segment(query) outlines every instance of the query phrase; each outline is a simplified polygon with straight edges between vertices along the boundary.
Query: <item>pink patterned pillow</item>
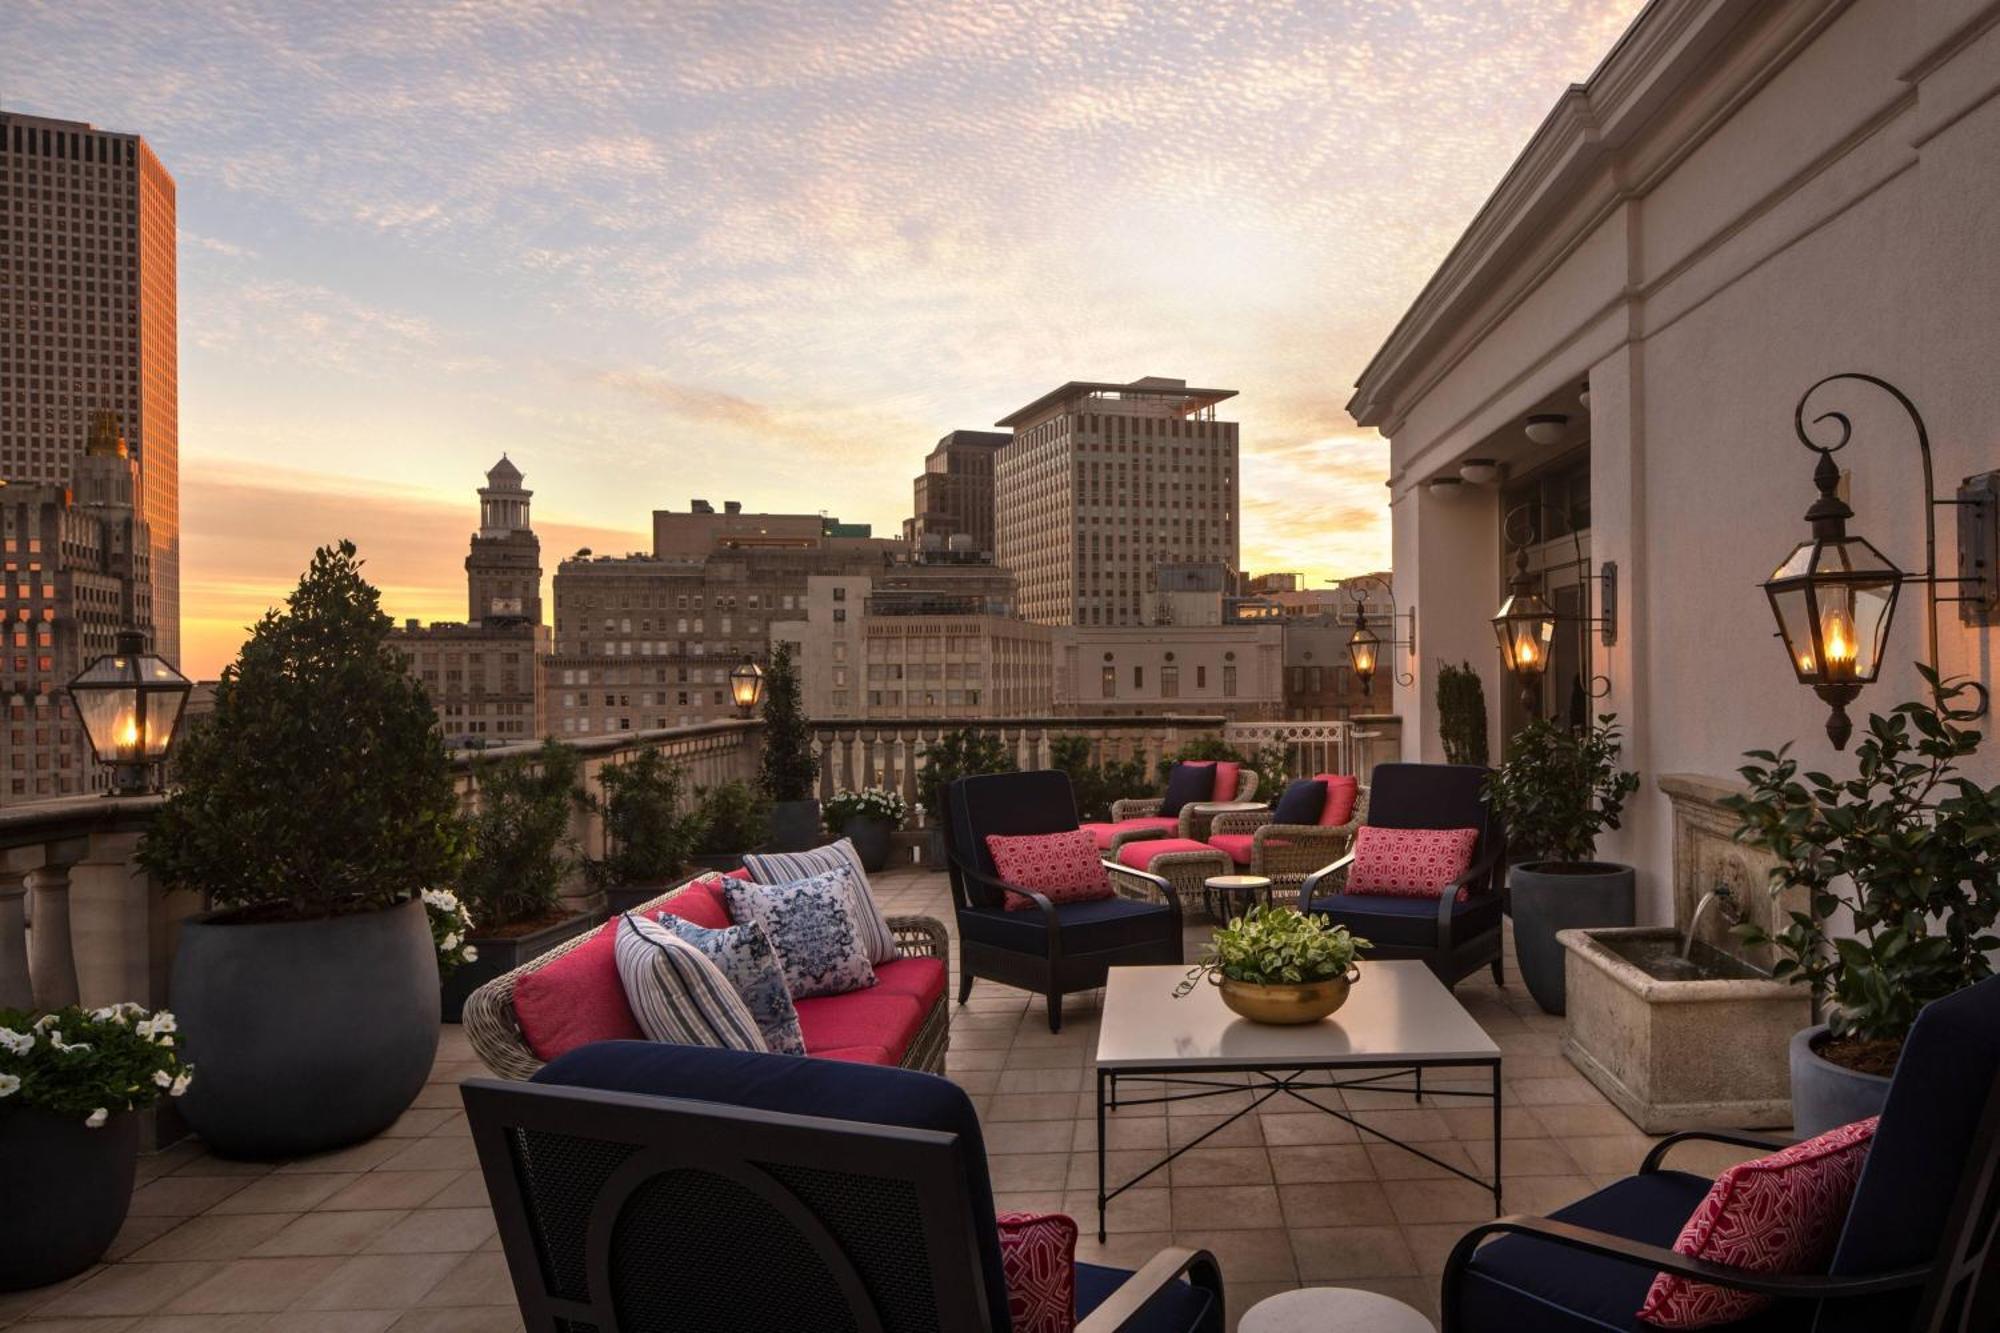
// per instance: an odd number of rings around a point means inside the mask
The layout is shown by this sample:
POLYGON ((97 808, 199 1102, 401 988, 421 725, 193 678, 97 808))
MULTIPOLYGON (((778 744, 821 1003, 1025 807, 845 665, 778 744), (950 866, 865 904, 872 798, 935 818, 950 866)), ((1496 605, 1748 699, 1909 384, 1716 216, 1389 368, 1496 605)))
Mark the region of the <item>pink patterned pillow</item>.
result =
MULTIPOLYGON (((1442 829, 1397 829, 1364 825, 1358 830, 1354 845, 1354 858, 1346 880, 1345 891, 1353 894, 1436 898, 1469 868, 1478 836, 1476 828, 1442 829)), ((1457 896, 1461 902, 1470 896, 1462 887, 1457 896)))
MULTIPOLYGON (((1830 1260, 1875 1132, 1877 1117, 1838 1128, 1777 1153, 1724 1170, 1682 1230, 1673 1247, 1676 1253, 1758 1272, 1820 1273, 1830 1260)), ((1772 1297, 1715 1286, 1661 1273, 1657 1275, 1636 1318, 1665 1329, 1698 1329, 1741 1320, 1774 1304, 1772 1297)))
MULTIPOLYGON (((1055 903, 1089 901, 1113 897, 1114 891, 1092 832, 1079 829, 1058 833, 1014 836, 988 835, 985 839, 999 878, 1009 884, 1043 894, 1055 903)), ((1006 910, 1028 910, 1035 904, 1023 894, 1008 892, 1005 902, 1006 910)))
POLYGON ((1002 1212, 997 1214, 1003 1271, 1007 1291, 1012 1333, 1071 1333, 1075 1326, 1075 1249, 1078 1237, 1078 1225, 1067 1215, 1002 1212))

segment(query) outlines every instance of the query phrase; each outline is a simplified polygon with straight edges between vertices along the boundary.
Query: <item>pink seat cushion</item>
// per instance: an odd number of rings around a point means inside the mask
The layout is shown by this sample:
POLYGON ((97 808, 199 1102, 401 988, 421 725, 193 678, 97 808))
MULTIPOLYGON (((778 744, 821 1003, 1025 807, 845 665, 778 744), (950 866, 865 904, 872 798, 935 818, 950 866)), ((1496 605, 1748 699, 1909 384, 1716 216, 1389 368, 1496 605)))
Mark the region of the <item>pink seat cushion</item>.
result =
POLYGON ((854 1047, 881 1047, 889 1053, 893 1062, 899 1062, 921 1025, 927 1010, 908 994, 884 994, 878 987, 834 995, 804 998, 795 1001, 801 1030, 808 1055, 854 1047))
POLYGON ((1177 818, 1154 816, 1134 818, 1114 823, 1098 822, 1082 824, 1081 828, 1091 833, 1099 851, 1108 851, 1117 836, 1140 831, 1173 832, 1178 830, 1179 822, 1177 818))
MULTIPOLYGON (((1241 866, 1252 865, 1254 850, 1254 833, 1214 834, 1208 839, 1208 845, 1229 855, 1233 862, 1241 866)), ((1283 839, 1268 839, 1266 847, 1283 847, 1289 845, 1283 839)))
MULTIPOLYGON (((1344 888, 1349 894, 1436 898, 1469 868, 1478 836, 1477 828, 1443 829, 1397 829, 1364 825, 1356 834, 1353 859, 1344 888)), ((1462 887, 1457 894, 1461 902, 1470 895, 1462 887)))
POLYGON ((917 956, 902 958, 876 966, 877 990, 887 993, 910 996, 927 1013, 942 999, 947 982, 947 968, 943 959, 917 956))
POLYGON ((1318 824, 1324 827, 1336 827, 1347 824, 1351 820, 1358 795, 1358 779, 1352 776, 1322 773, 1313 775, 1314 780, 1324 781, 1327 786, 1327 795, 1318 824))
MULTIPOLYGON (((1672 1249, 1677 1253, 1734 1267, 1769 1273, 1821 1273, 1830 1261, 1875 1132, 1875 1117, 1840 1127, 1805 1142, 1725 1170, 1683 1228, 1672 1249)), ((1737 1322, 1773 1305, 1772 1297, 1691 1281, 1662 1273, 1657 1275, 1636 1318, 1661 1328, 1692 1329, 1737 1322)))
POLYGON ((1240 781, 1241 764, 1237 762, 1219 761, 1181 761, 1190 767, 1214 767, 1216 772, 1209 800, 1216 802, 1229 802, 1235 800, 1240 781))
POLYGON ((855 1046, 810 1052, 813 1058, 818 1058, 893 1067, 901 1063, 886 1049, 879 1046, 855 1046))
POLYGON ((1076 1325, 1075 1252, 1079 1227, 1068 1215, 1000 1212, 996 1215, 1012 1333, 1072 1333, 1076 1325))
MULTIPOLYGON (((989 834, 985 840, 999 879, 1018 888, 1042 894, 1054 903, 1093 901, 1113 896, 1114 891, 1102 863, 1095 836, 1087 830, 1077 829, 1053 833, 1010 836, 989 834)), ((1006 910, 1027 910, 1035 904, 1023 894, 1008 892, 1005 901, 1006 910)))
POLYGON ((1153 860, 1162 854, 1198 852, 1222 855, 1216 847, 1195 840, 1178 838, 1160 838, 1127 843, 1119 849, 1116 860, 1121 864, 1142 870, 1150 869, 1153 860))

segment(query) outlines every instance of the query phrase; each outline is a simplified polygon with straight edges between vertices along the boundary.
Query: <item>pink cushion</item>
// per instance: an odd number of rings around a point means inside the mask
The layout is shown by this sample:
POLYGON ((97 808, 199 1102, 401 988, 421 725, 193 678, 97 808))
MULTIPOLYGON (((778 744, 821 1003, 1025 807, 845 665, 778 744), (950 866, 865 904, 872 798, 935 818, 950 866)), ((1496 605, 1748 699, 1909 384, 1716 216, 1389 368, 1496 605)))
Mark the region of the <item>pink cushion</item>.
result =
POLYGON ((907 994, 886 994, 876 988, 839 994, 798 999, 795 1003, 806 1050, 809 1055, 845 1048, 875 1046, 887 1050, 894 1061, 900 1061, 928 1011, 907 994))
POLYGON ((723 929, 732 925, 721 887, 722 876, 708 874, 691 881, 673 894, 659 909, 695 925, 711 929, 723 929))
POLYGON ((947 982, 947 968, 943 959, 924 956, 903 957, 876 966, 877 990, 886 993, 910 996, 927 1014, 943 996, 947 982))
POLYGON ((1338 827, 1346 824, 1351 820, 1358 795, 1358 779, 1352 776, 1321 773, 1313 775, 1314 780, 1324 781, 1328 787, 1326 799, 1318 824, 1324 827, 1338 827))
POLYGON ((1126 843, 1119 850, 1116 858, 1119 863, 1138 869, 1150 869, 1153 860, 1162 854, 1195 852, 1218 853, 1218 849, 1205 842, 1179 838, 1159 838, 1126 843))
MULTIPOLYGON (((1478 836, 1478 829, 1399 829, 1365 826, 1359 829, 1354 844, 1354 860, 1348 873, 1344 891, 1353 894, 1436 898, 1469 868, 1478 836)), ((1462 887, 1457 896, 1463 902, 1469 895, 1462 887)))
POLYGON ((747 867, 739 867, 723 872, 725 877, 739 879, 746 881, 753 881, 753 875, 747 867))
MULTIPOLYGON (((1057 903, 1088 901, 1112 897, 1114 891, 1101 861, 1095 836, 1087 830, 1079 829, 1056 833, 1012 836, 988 835, 985 840, 999 878, 1009 884, 1040 893, 1057 903)), ((1035 905, 1026 895, 1009 892, 1005 902, 1006 910, 1027 910, 1035 905)))
POLYGON ((1102 822, 1081 824, 1082 829, 1091 833, 1098 849, 1107 852, 1118 835, 1142 831, 1156 831, 1173 832, 1178 830, 1179 820, 1173 817, 1152 816, 1134 818, 1114 823, 1102 822))
POLYGON ((1214 767, 1216 772, 1209 800, 1216 802, 1227 802, 1235 799, 1239 784, 1242 765, 1238 762, 1220 761, 1181 761, 1189 767, 1214 767))
MULTIPOLYGON (((1724 1170, 1682 1230, 1672 1249, 1677 1253, 1760 1273, 1823 1273, 1831 1259, 1876 1128, 1876 1117, 1840 1127, 1777 1153, 1724 1170)), ((1773 1305, 1773 1298, 1662 1274, 1657 1275, 1636 1318, 1661 1328, 1692 1329, 1736 1322, 1773 1305)))
MULTIPOLYGON (((1240 866, 1252 865, 1254 852, 1254 833, 1211 834, 1208 845, 1229 855, 1233 862, 1240 866)), ((1281 848, 1290 844, 1284 839, 1267 839, 1266 847, 1281 848)))
POLYGON ((1012 1333, 1070 1333, 1075 1327, 1075 1250, 1078 1237, 1078 1225, 1067 1215, 1003 1212, 996 1214, 1012 1333))

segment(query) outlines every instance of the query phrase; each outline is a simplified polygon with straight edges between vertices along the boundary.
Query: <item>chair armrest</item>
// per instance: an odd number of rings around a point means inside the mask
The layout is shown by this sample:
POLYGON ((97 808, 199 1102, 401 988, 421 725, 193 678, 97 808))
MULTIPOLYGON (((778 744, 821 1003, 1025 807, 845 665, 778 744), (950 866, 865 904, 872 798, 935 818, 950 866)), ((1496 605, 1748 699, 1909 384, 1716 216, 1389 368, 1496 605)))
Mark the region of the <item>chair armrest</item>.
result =
POLYGON ((1203 802, 1187 802, 1179 813, 1178 835, 1183 838, 1203 842, 1214 830, 1215 822, 1230 812, 1217 809, 1218 805, 1227 803, 1203 802))
POLYGON ((1113 801, 1111 807, 1111 822, 1116 823, 1130 819, 1158 815, 1164 800, 1159 796, 1150 798, 1126 798, 1113 801))
POLYGON ((1794 1141, 1790 1140, 1731 1132, 1692 1130, 1673 1133, 1657 1142, 1647 1154, 1639 1169, 1639 1174, 1650 1174, 1659 1170, 1667 1154, 1673 1147, 1686 1142, 1712 1142, 1738 1147, 1762 1149, 1773 1152, 1792 1146, 1794 1141))
POLYGON ((1193 1285, 1212 1292, 1218 1312, 1222 1309, 1223 1283, 1218 1263, 1209 1251, 1168 1246, 1158 1252, 1113 1292, 1106 1300, 1075 1326, 1076 1333, 1114 1333, 1136 1325, 1136 1319, 1146 1303, 1185 1273, 1193 1285))
POLYGON ((888 916, 887 923, 903 957, 930 957, 947 960, 949 954, 949 933, 942 922, 927 915, 888 916))
POLYGON ((1210 834, 1254 833, 1259 828, 1270 823, 1273 817, 1272 812, 1268 809, 1259 811, 1244 811, 1224 812, 1216 815, 1210 827, 1210 834))
POLYGON ((1309 902, 1322 882, 1330 878, 1334 880, 1336 892, 1344 882, 1346 873, 1354 860, 1354 853, 1350 850, 1334 862, 1308 874, 1301 886, 1300 895, 1301 910, 1309 902))

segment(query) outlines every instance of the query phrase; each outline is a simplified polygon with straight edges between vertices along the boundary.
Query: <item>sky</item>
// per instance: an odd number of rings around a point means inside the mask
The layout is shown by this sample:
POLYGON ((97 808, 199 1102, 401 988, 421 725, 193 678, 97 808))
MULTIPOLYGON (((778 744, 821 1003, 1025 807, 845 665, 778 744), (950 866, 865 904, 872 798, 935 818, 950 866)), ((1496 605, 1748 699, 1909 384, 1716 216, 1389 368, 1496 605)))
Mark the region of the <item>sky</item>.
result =
POLYGON ((1640 8, 1639 0, 1169 0, 1068 4, 1013 0, 806 4, 542 0, 8 1, 0 106, 144 134, 178 182, 184 669, 212 678, 265 608, 281 601, 318 543, 353 537, 394 616, 464 618, 464 555, 485 470, 505 451, 525 472, 547 569, 581 545, 602 553, 644 549, 653 509, 738 498, 750 510, 824 513, 898 532, 925 452, 949 429, 984 427, 1064 381, 1169 376, 1240 391, 1223 414, 1240 421, 1244 568, 1332 579, 1388 564, 1387 445, 1342 410, 1356 377, 1566 86, 1584 79, 1640 8))

